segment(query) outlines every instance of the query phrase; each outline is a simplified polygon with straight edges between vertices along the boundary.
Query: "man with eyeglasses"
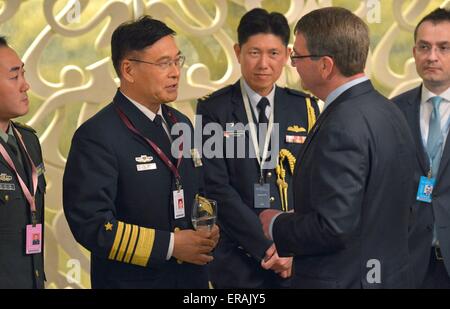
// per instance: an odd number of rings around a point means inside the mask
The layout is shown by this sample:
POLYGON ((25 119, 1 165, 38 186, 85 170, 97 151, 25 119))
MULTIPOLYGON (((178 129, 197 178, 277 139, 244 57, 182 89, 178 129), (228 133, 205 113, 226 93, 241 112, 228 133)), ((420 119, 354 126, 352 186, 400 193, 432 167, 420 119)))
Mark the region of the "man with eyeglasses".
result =
MULTIPOLYGON (((220 208, 218 219, 221 230, 221 238, 214 254, 215 260, 210 264, 211 278, 214 286, 220 288, 279 288, 288 287, 291 270, 292 258, 279 258, 273 242, 265 237, 257 215, 265 208, 277 209, 287 212, 293 209, 292 168, 308 132, 313 126, 319 111, 316 102, 304 93, 276 85, 289 58, 289 44, 290 30, 286 19, 282 14, 258 8, 246 13, 240 21, 238 28, 238 43, 233 47, 241 69, 242 78, 233 85, 223 88, 198 101, 197 113, 201 116, 204 127, 211 123, 219 123, 224 132, 222 157, 204 157, 206 191, 208 196, 218 201, 220 208), (271 156, 270 161, 275 162, 275 167, 270 167, 264 156, 264 152, 257 158, 249 156, 252 150, 260 155, 264 145, 271 156), (242 144, 246 145, 246 151, 240 158, 235 150, 242 144), (266 129, 271 127, 271 121, 279 130, 271 136, 266 129), (250 123, 257 125, 253 139, 251 127, 245 132, 244 127, 250 123), (271 141, 265 144, 266 139, 271 141)), ((206 141, 209 136, 203 136, 206 141)))
POLYGON ((417 71, 424 83, 416 88, 400 95, 392 100, 401 108, 406 117, 414 137, 417 155, 414 178, 415 184, 414 201, 412 210, 414 217, 410 232, 409 243, 415 287, 420 288, 450 288, 450 173, 448 169, 450 156, 450 144, 447 140, 450 122, 450 10, 438 8, 423 18, 418 24, 415 30, 415 45, 413 51, 417 71), (433 192, 427 195, 426 190, 433 192))
POLYGON ((301 77, 304 86, 325 102, 324 110, 306 141, 299 156, 294 173, 293 188, 295 192, 293 213, 279 213, 273 210, 265 210, 260 216, 267 237, 273 238, 279 253, 284 256, 294 255, 294 273, 291 285, 296 288, 407 288, 411 286, 408 247, 408 228, 413 181, 414 152, 413 141, 407 123, 399 109, 374 89, 364 72, 370 43, 368 27, 360 18, 344 8, 332 7, 312 11, 300 19, 295 28, 296 36, 294 47, 293 63, 301 77))
POLYGON ((63 178, 63 198, 65 215, 76 240, 91 252, 91 282, 93 288, 208 288, 208 276, 206 266, 213 258, 210 253, 217 244, 219 236, 218 226, 214 226, 211 230, 194 230, 191 221, 191 202, 202 189, 201 169, 189 158, 182 156, 184 146, 172 147, 172 141, 177 138, 170 130, 177 124, 184 124, 193 130, 192 125, 186 116, 165 104, 177 100, 180 72, 184 59, 175 42, 175 32, 163 23, 148 16, 143 16, 137 20, 120 25, 113 33, 111 43, 113 65, 120 79, 120 87, 111 103, 82 125, 74 135, 63 178))

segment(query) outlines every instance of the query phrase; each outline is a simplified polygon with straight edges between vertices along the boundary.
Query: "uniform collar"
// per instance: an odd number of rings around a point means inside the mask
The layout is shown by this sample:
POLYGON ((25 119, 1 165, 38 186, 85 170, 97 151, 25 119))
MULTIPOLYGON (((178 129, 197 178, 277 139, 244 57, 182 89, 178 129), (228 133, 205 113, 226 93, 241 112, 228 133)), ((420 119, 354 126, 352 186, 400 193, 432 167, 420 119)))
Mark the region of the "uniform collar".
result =
POLYGON ((125 98, 126 98, 134 105, 147 117, 152 121, 153 121, 157 114, 159 115, 164 119, 162 112, 161 104, 156 114, 142 104, 134 100, 127 96, 122 92, 120 91, 125 98))
POLYGON ((12 127, 12 123, 11 121, 8 127, 8 131, 6 133, 1 130, 0 131, 0 136, 6 144, 8 140, 8 135, 14 135, 12 127))
MULTIPOLYGON (((249 98, 250 104, 251 104, 253 109, 256 109, 259 102, 261 100, 262 96, 256 92, 249 86, 244 78, 243 77, 243 82, 245 90, 246 91, 249 98)), ((272 89, 270 93, 266 96, 265 96, 269 101, 270 106, 272 109, 274 100, 275 95, 276 85, 274 84, 272 89)))

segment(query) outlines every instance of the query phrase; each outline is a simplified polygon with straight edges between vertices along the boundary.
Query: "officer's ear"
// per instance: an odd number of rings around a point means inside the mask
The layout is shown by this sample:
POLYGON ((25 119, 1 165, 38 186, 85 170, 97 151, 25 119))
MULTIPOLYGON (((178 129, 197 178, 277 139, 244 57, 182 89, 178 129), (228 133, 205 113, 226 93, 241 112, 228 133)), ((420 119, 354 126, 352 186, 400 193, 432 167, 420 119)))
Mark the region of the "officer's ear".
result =
POLYGON ((237 43, 233 46, 235 53, 235 54, 240 65, 241 62, 240 59, 241 50, 241 46, 237 43))
POLYGON ((324 80, 326 80, 330 79, 331 76, 334 75, 336 69, 334 60, 332 57, 326 56, 324 56, 320 58, 319 69, 321 75, 324 80))
POLYGON ((126 59, 125 59, 121 62, 120 66, 121 78, 126 80, 126 81, 130 83, 134 83, 135 79, 134 78, 134 69, 133 64, 130 60, 126 59))

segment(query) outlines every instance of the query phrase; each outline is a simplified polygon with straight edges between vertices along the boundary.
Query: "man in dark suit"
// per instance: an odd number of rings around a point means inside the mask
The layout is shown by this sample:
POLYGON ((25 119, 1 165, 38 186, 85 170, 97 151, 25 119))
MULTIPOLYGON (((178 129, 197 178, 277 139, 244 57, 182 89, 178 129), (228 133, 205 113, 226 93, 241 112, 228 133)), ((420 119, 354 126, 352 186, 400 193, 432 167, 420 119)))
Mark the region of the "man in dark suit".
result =
POLYGON ((417 193, 417 198, 413 205, 413 224, 410 231, 409 245, 413 271, 415 287, 422 288, 450 288, 450 207, 450 187, 448 166, 450 157, 450 143, 448 143, 448 133, 450 117, 450 10, 439 8, 423 18, 415 29, 415 45, 413 50, 417 71, 423 81, 422 85, 393 99, 404 113, 412 132, 415 142, 417 157, 414 176, 415 190, 413 194, 417 193), (433 193, 424 192, 425 188, 433 193), (426 184, 431 181, 435 183, 426 184))
POLYGON ((294 176, 294 213, 280 214, 273 210, 264 211, 260 216, 264 229, 268 236, 273 238, 280 254, 294 255, 293 287, 302 288, 402 288, 410 286, 408 246, 408 227, 412 189, 414 149, 410 132, 405 119, 397 107, 375 90, 363 72, 369 48, 368 28, 361 19, 345 9, 333 7, 316 10, 302 17, 296 26, 296 37, 292 62, 300 75, 304 86, 325 102, 325 108, 308 137, 298 158, 294 176))
MULTIPOLYGON (((218 201, 219 209, 218 219, 222 232, 218 247, 214 252, 215 259, 210 268, 212 282, 216 288, 270 288, 287 287, 291 270, 292 258, 279 258, 273 242, 265 237, 258 218, 259 213, 264 207, 288 211, 293 210, 292 189, 292 176, 295 159, 309 130, 313 126, 319 111, 317 103, 306 94, 287 88, 278 87, 275 83, 279 78, 288 59, 290 30, 286 18, 277 12, 270 13, 262 9, 254 9, 243 15, 238 28, 238 43, 234 47, 237 58, 241 66, 242 79, 236 83, 199 100, 197 112, 202 118, 204 128, 214 123, 219 125, 223 131, 223 152, 216 156, 208 156, 204 147, 204 159, 206 191, 208 196, 218 201), (269 143, 264 144, 267 130, 271 125, 272 121, 274 129, 269 143), (269 162, 262 159, 264 145, 272 156, 269 162), (249 123, 259 125, 259 129, 253 131, 244 129, 249 123), (255 153, 262 154, 259 158, 254 157, 255 153), (239 153, 239 145, 244 145, 239 153), (259 141, 256 147, 254 141, 259 141), (265 162, 263 167, 259 162, 265 162)), ((204 141, 209 138, 205 134, 204 141)))
POLYGON ((191 208, 194 198, 201 190, 202 181, 200 168, 194 164, 193 159, 180 155, 189 151, 190 140, 184 141, 183 146, 171 147, 174 136, 170 133, 173 126, 177 125, 192 130, 192 125, 186 116, 164 104, 176 100, 181 67, 185 60, 174 40, 174 31, 158 20, 143 15, 139 20, 122 24, 114 31, 111 42, 113 63, 121 83, 113 102, 83 124, 75 133, 68 158, 63 181, 63 198, 65 215, 76 240, 91 252, 91 282, 93 288, 208 288, 208 279, 205 265, 213 259, 209 254, 217 243, 219 235, 216 225, 211 231, 194 231, 191 221, 191 208), (183 202, 180 209, 177 204, 180 198, 183 202))
POLYGON ((43 246, 42 242, 33 246, 33 235, 36 234, 42 241, 44 221, 44 202, 45 184, 43 160, 39 140, 33 129, 25 125, 12 121, 12 119, 25 115, 29 109, 29 103, 27 93, 29 86, 25 79, 24 72, 24 65, 14 50, 9 47, 5 38, 0 36, 0 289, 11 288, 44 288, 44 279, 43 246))

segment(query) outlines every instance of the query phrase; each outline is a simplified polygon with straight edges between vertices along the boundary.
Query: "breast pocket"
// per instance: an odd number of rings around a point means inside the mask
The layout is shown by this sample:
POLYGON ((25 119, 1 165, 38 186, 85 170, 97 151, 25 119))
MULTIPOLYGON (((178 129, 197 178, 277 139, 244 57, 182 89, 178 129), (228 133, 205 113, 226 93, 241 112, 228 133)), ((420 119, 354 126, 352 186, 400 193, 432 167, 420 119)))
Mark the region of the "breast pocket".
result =
MULTIPOLYGON (((11 222, 15 222, 18 220, 17 216, 19 212, 17 208, 22 206, 19 202, 21 197, 20 188, 18 188, 15 185, 15 190, 4 190, 0 189, 0 230, 4 231, 8 231, 11 224, 11 222)), ((1 186, 4 184, 0 184, 0 188, 1 186)))

